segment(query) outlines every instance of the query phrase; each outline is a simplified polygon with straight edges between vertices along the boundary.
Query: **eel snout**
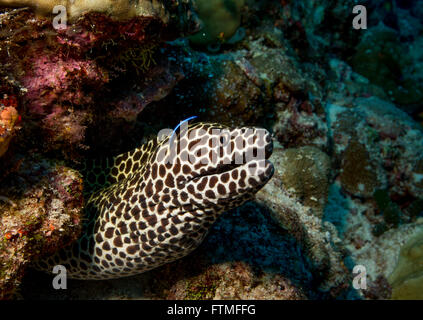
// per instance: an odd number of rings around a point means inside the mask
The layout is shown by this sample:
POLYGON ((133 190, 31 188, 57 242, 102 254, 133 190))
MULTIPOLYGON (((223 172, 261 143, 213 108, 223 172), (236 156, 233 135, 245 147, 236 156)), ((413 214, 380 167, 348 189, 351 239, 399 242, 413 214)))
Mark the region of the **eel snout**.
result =
POLYGON ((192 203, 196 203, 200 206, 209 205, 207 206, 219 205, 230 208, 230 202, 250 198, 270 180, 274 172, 273 164, 267 159, 271 156, 273 149, 273 142, 270 134, 267 130, 258 128, 237 128, 215 133, 209 131, 207 135, 193 134, 190 140, 180 143, 187 148, 180 148, 180 154, 188 153, 190 162, 180 158, 182 168, 186 168, 186 174, 174 176, 178 187, 182 189, 181 196, 183 201, 186 197, 185 193, 192 196, 192 203))

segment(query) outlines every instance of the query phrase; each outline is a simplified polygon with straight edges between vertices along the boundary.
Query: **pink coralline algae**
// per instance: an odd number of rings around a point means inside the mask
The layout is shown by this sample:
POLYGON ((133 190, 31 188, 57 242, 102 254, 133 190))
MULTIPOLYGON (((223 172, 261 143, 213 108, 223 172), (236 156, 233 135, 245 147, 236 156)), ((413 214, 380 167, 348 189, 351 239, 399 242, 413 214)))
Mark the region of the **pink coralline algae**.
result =
POLYGON ((78 105, 91 104, 93 100, 89 92, 97 86, 108 82, 107 74, 102 71, 93 61, 82 61, 71 58, 67 58, 51 56, 34 56, 30 62, 32 67, 21 80, 24 87, 28 90, 25 96, 26 101, 30 107, 30 114, 44 115, 49 114, 48 118, 53 117, 62 111, 60 106, 64 104, 73 105, 78 105))
MULTIPOLYGON (((77 160, 83 150, 87 149, 86 132, 89 127, 94 132, 99 132, 106 122, 109 129, 118 128, 123 121, 133 123, 143 108, 151 102, 166 96, 180 78, 173 76, 168 64, 161 65, 157 52, 165 40, 170 40, 178 36, 178 31, 188 31, 186 25, 177 26, 176 22, 184 21, 183 16, 175 18, 166 11, 149 13, 123 21, 114 20, 106 15, 94 12, 86 14, 73 23, 56 31, 49 18, 36 17, 28 10, 24 10, 6 12, 1 17, 0 46, 6 50, 0 50, 0 59, 3 63, 0 72, 15 80, 14 86, 23 104, 22 116, 31 119, 31 125, 24 128, 25 136, 33 138, 25 140, 29 143, 25 148, 35 148, 47 151, 61 151, 65 157, 77 160), (149 92, 145 93, 143 88, 148 88, 149 92), (126 84, 122 88, 122 79, 126 84), (130 87, 133 92, 126 92, 130 87)), ((169 5, 169 10, 176 10, 173 5, 169 5)))

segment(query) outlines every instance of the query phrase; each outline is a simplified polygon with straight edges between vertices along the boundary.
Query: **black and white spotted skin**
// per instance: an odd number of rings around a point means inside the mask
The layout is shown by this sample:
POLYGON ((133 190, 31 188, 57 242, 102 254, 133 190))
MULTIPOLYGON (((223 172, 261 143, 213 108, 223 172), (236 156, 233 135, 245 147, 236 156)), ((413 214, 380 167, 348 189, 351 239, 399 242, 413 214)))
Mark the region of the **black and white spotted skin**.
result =
POLYGON ((162 141, 155 139, 132 151, 118 156, 108 162, 103 170, 96 169, 87 177, 93 185, 103 185, 107 186, 93 193, 87 201, 86 210, 87 219, 83 229, 83 235, 76 243, 39 262, 37 267, 51 271, 54 265, 65 265, 69 278, 82 279, 109 279, 123 277, 141 273, 185 256, 195 249, 205 237, 208 230, 222 212, 238 206, 253 198, 255 193, 266 184, 273 174, 273 165, 267 159, 272 151, 272 143, 270 135, 266 130, 253 128, 229 128, 218 124, 206 123, 192 124, 184 131, 162 141))

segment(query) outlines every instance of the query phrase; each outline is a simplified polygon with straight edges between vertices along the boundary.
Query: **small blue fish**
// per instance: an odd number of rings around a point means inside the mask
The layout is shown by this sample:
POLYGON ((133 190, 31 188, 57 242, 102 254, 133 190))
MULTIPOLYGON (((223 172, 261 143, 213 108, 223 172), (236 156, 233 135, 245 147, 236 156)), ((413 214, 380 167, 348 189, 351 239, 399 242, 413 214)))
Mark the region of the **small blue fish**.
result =
POLYGON ((186 122, 187 122, 193 119, 197 118, 197 116, 193 116, 191 117, 190 117, 182 121, 177 125, 173 131, 171 138, 169 140, 169 145, 172 145, 173 141, 174 140, 172 140, 177 130, 180 126, 186 122))

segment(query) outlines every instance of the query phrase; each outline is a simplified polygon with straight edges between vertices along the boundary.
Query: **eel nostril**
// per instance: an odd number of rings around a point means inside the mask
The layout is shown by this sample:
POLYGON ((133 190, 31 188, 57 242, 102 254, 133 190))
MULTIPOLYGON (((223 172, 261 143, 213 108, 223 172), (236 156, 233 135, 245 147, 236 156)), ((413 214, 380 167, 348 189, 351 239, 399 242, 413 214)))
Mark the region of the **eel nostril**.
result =
POLYGON ((265 139, 266 143, 270 143, 272 140, 271 136, 268 132, 268 135, 267 133, 265 139))

